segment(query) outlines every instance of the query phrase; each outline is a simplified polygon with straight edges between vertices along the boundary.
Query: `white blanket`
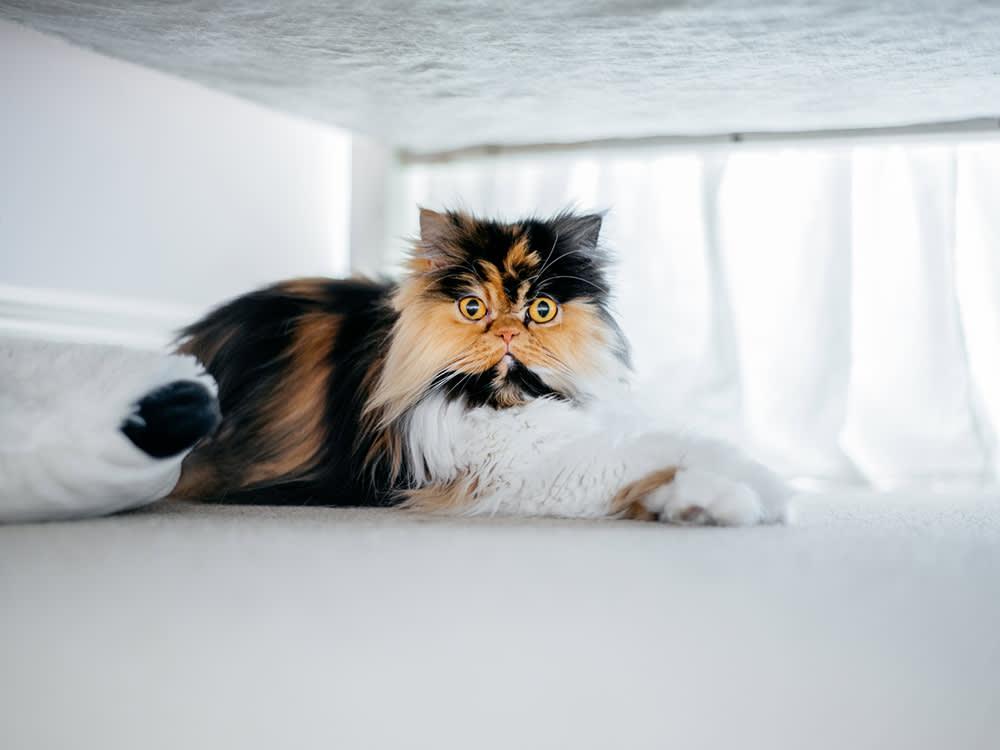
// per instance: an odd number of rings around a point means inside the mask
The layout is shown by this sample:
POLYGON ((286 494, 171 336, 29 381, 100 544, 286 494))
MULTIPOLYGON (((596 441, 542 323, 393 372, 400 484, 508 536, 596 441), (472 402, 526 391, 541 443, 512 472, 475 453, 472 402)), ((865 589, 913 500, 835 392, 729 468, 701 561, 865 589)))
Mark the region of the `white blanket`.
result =
POLYGON ((0 522, 69 518, 100 515, 146 504, 166 495, 175 486, 186 451, 168 458, 154 459, 137 448, 120 430, 123 420, 132 412, 136 402, 152 389, 175 380, 196 380, 213 389, 215 384, 192 358, 137 351, 114 347, 46 342, 14 338, 0 338, 0 522))

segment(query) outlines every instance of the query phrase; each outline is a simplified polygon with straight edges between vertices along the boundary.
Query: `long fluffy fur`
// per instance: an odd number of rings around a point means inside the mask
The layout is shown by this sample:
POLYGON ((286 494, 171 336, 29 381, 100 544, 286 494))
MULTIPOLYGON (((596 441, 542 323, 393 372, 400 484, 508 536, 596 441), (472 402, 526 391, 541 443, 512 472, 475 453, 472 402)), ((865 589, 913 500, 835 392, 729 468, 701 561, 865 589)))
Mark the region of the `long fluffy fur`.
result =
POLYGON ((599 244, 601 216, 564 213, 546 220, 531 218, 511 223, 483 220, 459 212, 421 211, 421 237, 415 244, 406 276, 397 284, 353 280, 301 279, 277 284, 227 303, 184 331, 179 351, 197 356, 218 382, 223 421, 217 433, 189 456, 176 495, 224 502, 343 505, 403 505, 424 510, 470 513, 491 512, 586 516, 669 517, 674 520, 742 523, 777 518, 783 491, 766 470, 733 454, 634 427, 616 432, 592 405, 605 400, 628 372, 628 347, 609 310, 608 257, 599 244), (693 455, 723 465, 723 476, 689 473, 693 455), (474 299, 474 316, 463 313, 465 298, 474 299), (531 313, 539 299, 551 318, 531 313), (675 497, 675 486, 688 487, 687 497, 675 497))
POLYGON ((408 451, 404 433, 412 412, 430 395, 438 393, 471 406, 509 407, 543 396, 577 401, 586 394, 579 380, 627 361, 627 346, 607 307, 606 256, 597 244, 601 218, 564 213, 545 221, 530 219, 513 224, 479 220, 465 214, 425 211, 407 276, 398 284, 316 278, 288 281, 245 295, 217 309, 183 331, 179 351, 197 356, 218 380, 223 423, 217 434, 190 457, 176 495, 230 502, 392 504, 401 501, 421 469, 408 451), (560 321, 537 327, 525 316, 525 304, 541 293, 561 302, 560 321), (490 307, 490 318, 479 323, 461 319, 455 300, 470 294, 480 295, 490 307), (498 326, 515 326, 521 331, 515 362, 501 362, 500 340, 491 331, 498 326))

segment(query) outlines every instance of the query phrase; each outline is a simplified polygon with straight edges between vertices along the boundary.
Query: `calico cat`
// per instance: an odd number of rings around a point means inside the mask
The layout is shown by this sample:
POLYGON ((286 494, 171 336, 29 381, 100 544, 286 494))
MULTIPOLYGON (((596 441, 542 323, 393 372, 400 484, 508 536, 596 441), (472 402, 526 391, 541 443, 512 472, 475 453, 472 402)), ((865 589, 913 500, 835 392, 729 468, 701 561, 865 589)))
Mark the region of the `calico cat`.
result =
POLYGON ((618 395, 629 374, 628 344, 609 310, 608 259, 599 242, 602 216, 562 213, 546 220, 532 218, 510 223, 478 219, 465 213, 420 210, 420 235, 399 283, 313 278, 281 282, 226 303, 183 331, 178 351, 196 356, 217 382, 222 422, 187 458, 174 497, 233 503, 399 506, 432 511, 594 517, 614 516, 688 523, 739 524, 781 520, 787 490, 772 473, 727 446, 658 431, 623 417, 618 395))

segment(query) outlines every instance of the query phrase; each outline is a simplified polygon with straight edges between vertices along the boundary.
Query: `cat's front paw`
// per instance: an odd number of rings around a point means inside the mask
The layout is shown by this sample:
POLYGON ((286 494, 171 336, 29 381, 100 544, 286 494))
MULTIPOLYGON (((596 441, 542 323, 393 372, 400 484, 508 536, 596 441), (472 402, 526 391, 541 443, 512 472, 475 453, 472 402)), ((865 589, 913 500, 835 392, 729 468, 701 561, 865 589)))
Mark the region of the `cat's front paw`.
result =
POLYGON ((646 509, 662 522, 684 525, 712 525, 741 526, 758 524, 769 520, 761 495, 748 484, 709 472, 697 469, 679 469, 672 481, 659 487, 648 495, 643 502, 646 509))

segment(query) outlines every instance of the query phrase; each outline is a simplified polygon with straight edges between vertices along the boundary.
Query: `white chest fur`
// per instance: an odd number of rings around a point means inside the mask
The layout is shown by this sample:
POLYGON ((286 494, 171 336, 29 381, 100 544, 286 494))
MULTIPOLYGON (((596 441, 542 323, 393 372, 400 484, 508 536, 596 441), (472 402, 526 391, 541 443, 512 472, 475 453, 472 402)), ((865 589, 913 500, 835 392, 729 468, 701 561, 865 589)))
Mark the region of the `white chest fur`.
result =
POLYGON ((595 403, 587 407, 543 399, 509 409, 473 408, 435 396, 426 400, 411 414, 408 426, 408 449, 416 482, 421 485, 444 483, 467 477, 476 480, 475 502, 464 509, 469 513, 603 517, 609 514, 612 499, 623 487, 652 472, 668 468, 698 471, 699 482, 692 481, 693 474, 680 484, 695 493, 720 492, 718 482, 709 489, 703 479, 709 473, 725 479, 727 492, 735 481, 750 486, 757 498, 753 513, 741 513, 735 521, 779 519, 787 492, 781 482, 763 467, 749 460, 735 448, 718 442, 656 430, 644 422, 635 405, 626 401, 595 403))

